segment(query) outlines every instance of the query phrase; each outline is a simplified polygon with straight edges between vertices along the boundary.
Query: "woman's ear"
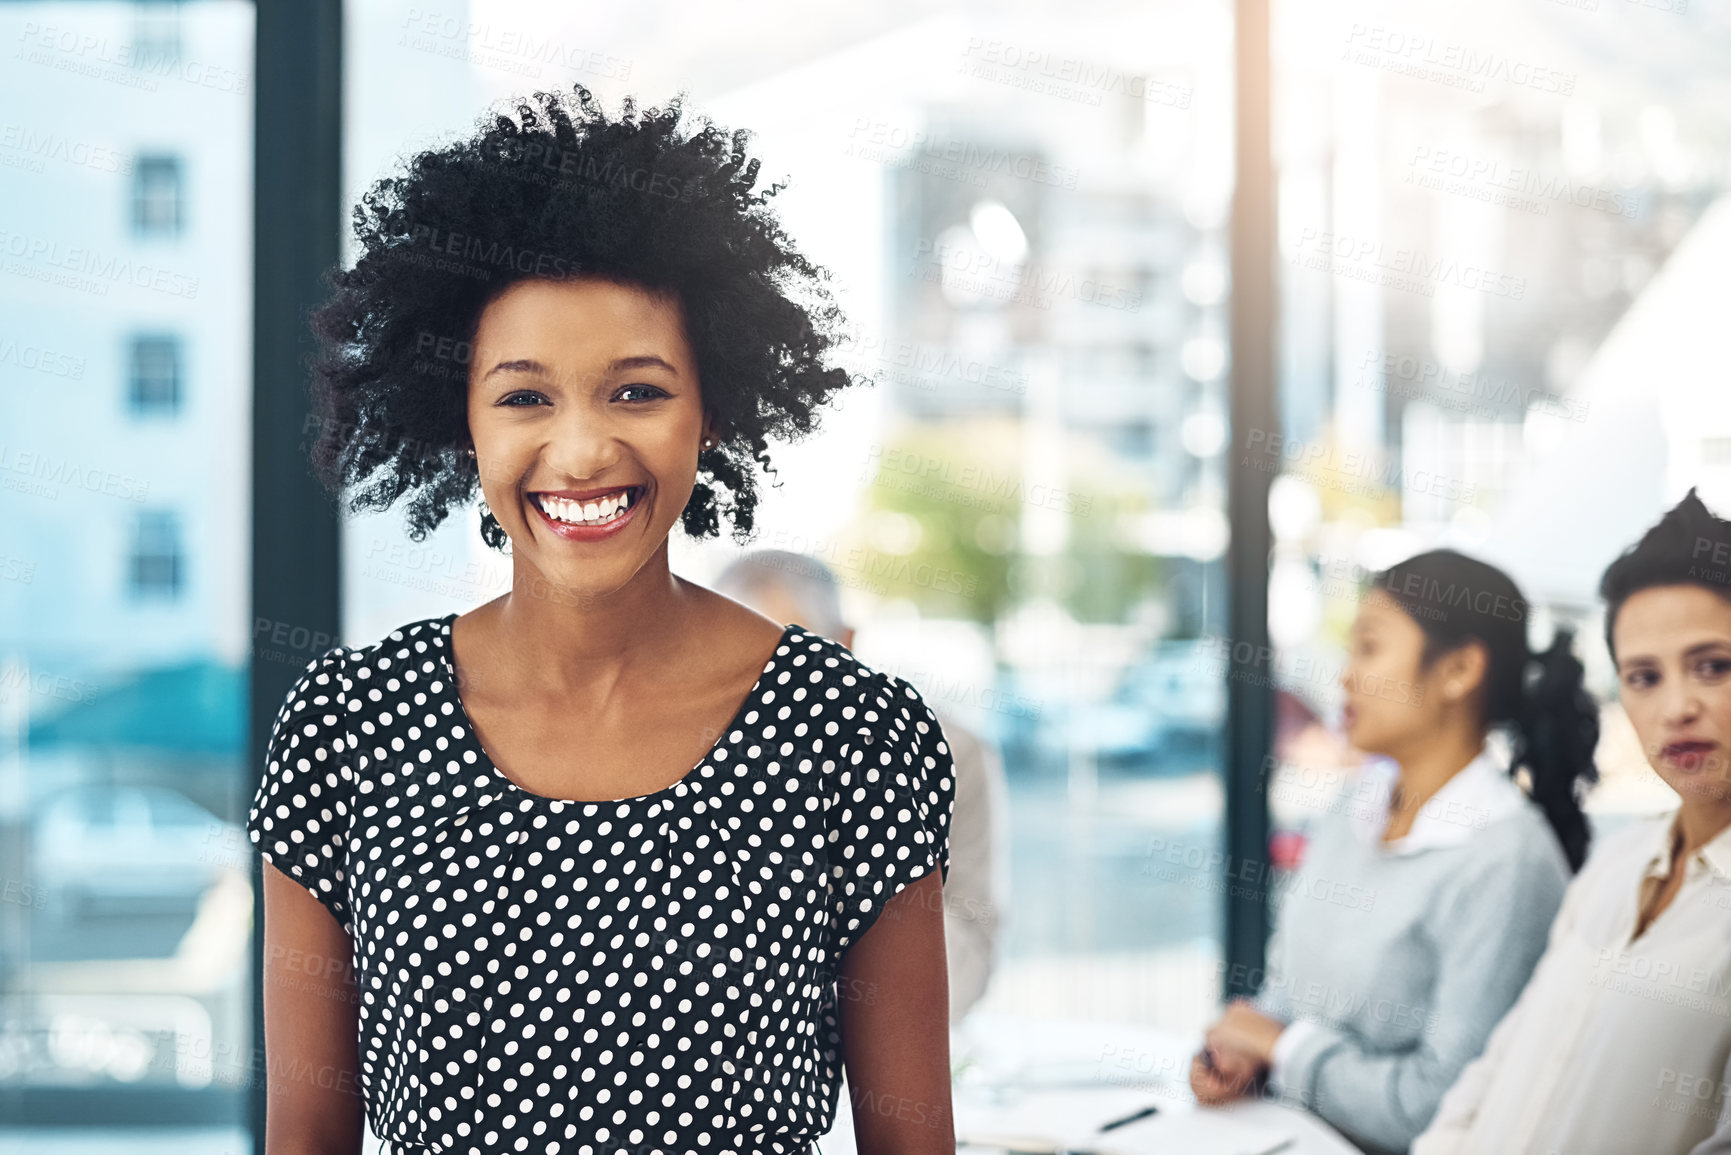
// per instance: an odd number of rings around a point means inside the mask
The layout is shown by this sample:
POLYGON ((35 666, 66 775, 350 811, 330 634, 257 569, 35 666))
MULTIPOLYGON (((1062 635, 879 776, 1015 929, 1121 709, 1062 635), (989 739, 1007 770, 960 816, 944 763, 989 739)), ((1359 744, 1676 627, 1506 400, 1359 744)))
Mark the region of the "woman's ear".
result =
POLYGON ((1444 655, 1438 669, 1446 698, 1459 702, 1469 697, 1485 683, 1488 670, 1488 652, 1484 643, 1474 639, 1444 655))

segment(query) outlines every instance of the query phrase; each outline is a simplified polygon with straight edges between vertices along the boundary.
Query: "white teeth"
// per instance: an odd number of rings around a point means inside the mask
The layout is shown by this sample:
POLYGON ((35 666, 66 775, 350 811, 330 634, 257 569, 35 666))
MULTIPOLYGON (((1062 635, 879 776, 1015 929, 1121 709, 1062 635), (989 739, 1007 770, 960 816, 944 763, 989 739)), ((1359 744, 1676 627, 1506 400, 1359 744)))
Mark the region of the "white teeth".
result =
POLYGON ((610 521, 629 507, 629 491, 622 492, 602 499, 581 503, 542 494, 538 499, 543 510, 555 519, 572 524, 600 524, 610 521))

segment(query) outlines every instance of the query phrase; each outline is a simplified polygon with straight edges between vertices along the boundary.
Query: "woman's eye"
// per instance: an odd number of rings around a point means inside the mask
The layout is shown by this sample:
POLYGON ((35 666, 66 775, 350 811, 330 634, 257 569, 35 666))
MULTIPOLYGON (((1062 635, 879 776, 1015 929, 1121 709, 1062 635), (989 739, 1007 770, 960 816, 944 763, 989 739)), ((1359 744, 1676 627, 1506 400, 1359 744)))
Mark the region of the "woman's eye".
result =
POLYGON ((1711 681, 1715 681, 1725 677, 1727 673, 1731 673, 1731 660, 1723 657, 1706 658, 1698 665, 1698 669, 1704 679, 1711 681))
POLYGON ((1650 688, 1657 679, 1651 671, 1643 670, 1638 670, 1625 675, 1624 682, 1633 689, 1643 689, 1650 688))
POLYGON ((626 400, 632 400, 624 395, 635 391, 641 391, 647 395, 642 397, 637 400, 653 400, 668 396, 665 391, 651 385, 639 384, 634 384, 623 387, 617 397, 626 400))
POLYGON ((538 402, 543 396, 537 392, 525 390, 514 392, 501 399, 500 404, 507 406, 517 407, 520 399, 533 403, 538 402))

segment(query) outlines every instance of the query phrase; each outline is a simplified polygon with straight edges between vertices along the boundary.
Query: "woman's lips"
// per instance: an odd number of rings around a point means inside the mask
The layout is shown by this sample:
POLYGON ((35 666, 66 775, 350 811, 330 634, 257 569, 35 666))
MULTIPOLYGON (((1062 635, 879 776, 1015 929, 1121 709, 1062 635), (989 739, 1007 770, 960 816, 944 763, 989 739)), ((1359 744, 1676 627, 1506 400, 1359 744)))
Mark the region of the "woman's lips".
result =
POLYGON ((1719 763, 1715 753, 1719 745, 1715 742, 1700 740, 1688 740, 1668 743, 1661 748, 1661 757, 1672 766, 1685 771, 1696 772, 1719 763))
POLYGON ((630 488, 631 496, 627 509, 610 521, 597 525, 583 525, 562 521, 549 515, 542 507, 540 503, 531 496, 528 503, 545 526, 556 535, 566 540, 580 542, 594 542, 613 537, 634 520, 646 494, 646 487, 639 486, 630 488))

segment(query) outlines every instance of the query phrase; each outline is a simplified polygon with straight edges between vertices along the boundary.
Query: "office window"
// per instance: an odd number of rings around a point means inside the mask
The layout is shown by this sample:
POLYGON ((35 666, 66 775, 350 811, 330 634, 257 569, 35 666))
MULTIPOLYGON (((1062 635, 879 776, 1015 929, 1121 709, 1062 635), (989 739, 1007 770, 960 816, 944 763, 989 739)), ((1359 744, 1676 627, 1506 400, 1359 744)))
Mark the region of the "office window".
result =
POLYGON ((177 63, 181 55, 181 15, 179 2, 152 1, 138 4, 133 18, 132 63, 141 69, 150 70, 177 63))
POLYGON ((182 360, 180 339, 170 335, 142 335, 131 338, 129 365, 129 400, 132 413, 162 415, 177 413, 180 405, 182 360))
POLYGON ((185 567, 181 541, 179 519, 173 512, 160 510, 141 513, 136 521, 129 570, 130 591, 134 597, 177 597, 180 591, 185 567))
POLYGON ((0 218, 12 242, 0 286, 0 641, 0 1151, 46 1155, 173 1150, 177 1155, 251 1155, 246 1110, 254 1086, 251 1005, 257 986, 248 946, 256 854, 243 828, 258 768, 248 765, 250 459, 255 7, 244 0, 98 3, 41 0, 1 6, 0 218), (222 389, 191 396, 206 373, 222 389), (207 554, 205 538, 229 545, 207 554))
POLYGON ((134 170, 133 205, 133 229, 140 236, 174 236, 180 233, 183 222, 183 177, 180 159, 172 156, 144 156, 139 158, 134 170))

